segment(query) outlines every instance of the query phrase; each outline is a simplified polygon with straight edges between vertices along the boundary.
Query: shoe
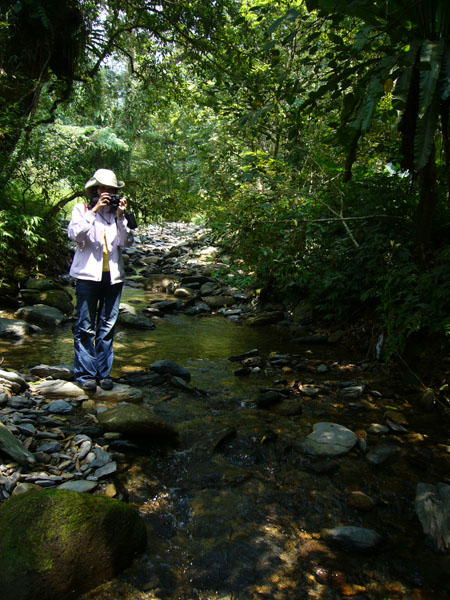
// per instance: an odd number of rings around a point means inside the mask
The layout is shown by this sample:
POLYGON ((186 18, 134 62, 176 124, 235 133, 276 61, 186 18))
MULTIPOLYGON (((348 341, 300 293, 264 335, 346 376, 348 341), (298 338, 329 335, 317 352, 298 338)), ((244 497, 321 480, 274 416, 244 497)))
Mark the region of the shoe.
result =
POLYGON ((92 379, 93 380, 88 380, 81 383, 81 388, 85 391, 89 392, 92 391, 96 391, 97 386, 97 382, 96 381, 92 379))
POLYGON ((112 389, 114 384, 111 378, 107 377, 108 378, 101 379, 99 383, 100 386, 103 390, 108 391, 112 389))

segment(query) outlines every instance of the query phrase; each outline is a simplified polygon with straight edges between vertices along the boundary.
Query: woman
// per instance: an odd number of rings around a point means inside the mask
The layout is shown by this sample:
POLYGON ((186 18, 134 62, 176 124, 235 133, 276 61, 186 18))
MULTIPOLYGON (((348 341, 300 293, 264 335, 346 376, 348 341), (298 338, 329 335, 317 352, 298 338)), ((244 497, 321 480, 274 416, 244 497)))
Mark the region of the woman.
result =
POLYGON ((113 342, 114 328, 119 312, 119 307, 125 273, 122 256, 122 248, 130 246, 132 237, 125 214, 127 203, 125 198, 117 198, 117 191, 125 185, 123 181, 118 181, 113 171, 106 169, 98 169, 85 185, 85 191, 89 199, 89 203, 75 205, 68 228, 68 237, 78 243, 70 271, 70 275, 77 279, 76 288, 76 322, 74 330, 74 377, 84 390, 95 392, 98 383, 103 390, 110 390, 114 386, 110 375, 113 359, 113 342))

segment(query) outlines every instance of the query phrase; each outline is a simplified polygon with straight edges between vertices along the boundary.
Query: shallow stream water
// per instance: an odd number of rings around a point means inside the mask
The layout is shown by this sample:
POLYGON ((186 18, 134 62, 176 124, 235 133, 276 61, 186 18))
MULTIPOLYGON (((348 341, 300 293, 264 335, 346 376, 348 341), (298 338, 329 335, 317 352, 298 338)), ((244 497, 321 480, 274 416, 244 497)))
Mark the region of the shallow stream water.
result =
MULTIPOLYGON (((170 600, 337 599, 348 597, 359 599, 449 599, 449 558, 428 548, 414 511, 415 485, 420 481, 445 481, 450 465, 446 425, 434 414, 423 415, 413 408, 409 396, 386 379, 382 369, 359 366, 362 356, 326 346, 302 347, 287 344, 284 332, 274 327, 254 328, 232 322, 221 316, 194 318, 179 314, 163 318, 153 331, 126 329, 117 331, 113 377, 149 367, 156 360, 169 359, 187 368, 193 376, 190 385, 202 392, 192 393, 175 389, 148 389, 146 399, 161 417, 179 428, 181 442, 176 448, 145 444, 124 456, 116 481, 120 497, 137 507, 148 525, 149 548, 124 575, 85 595, 82 600, 122 599, 127 600, 170 600), (403 413, 408 420, 407 434, 388 437, 402 449, 395 461, 375 467, 357 450, 332 461, 317 461, 298 452, 297 441, 311 432, 312 425, 320 420, 344 424, 364 439, 371 423, 382 423, 387 409, 403 413), (253 401, 260 389, 282 385, 297 393, 293 381, 323 385, 330 392, 311 397, 297 394, 303 408, 290 414, 257 409, 253 401), (245 379, 233 375, 237 365, 227 359, 256 348, 266 357, 273 352, 292 354, 305 363, 304 371, 288 373, 271 369, 245 379), (320 531, 340 525, 353 525, 375 529, 384 537, 381 548, 369 554, 346 552, 325 544, 320 531), (375 392, 354 403, 343 401, 336 392, 336 383, 350 380, 364 382, 375 392), (362 491, 374 500, 373 508, 365 512, 348 505, 348 495, 353 491, 362 491), (323 363, 329 367, 323 374, 316 368, 323 363)), ((71 324, 17 345, 2 340, 0 350, 7 368, 23 370, 38 364, 70 364, 73 357, 71 324)), ((139 289, 126 288, 122 300, 141 309, 154 297, 139 289)))

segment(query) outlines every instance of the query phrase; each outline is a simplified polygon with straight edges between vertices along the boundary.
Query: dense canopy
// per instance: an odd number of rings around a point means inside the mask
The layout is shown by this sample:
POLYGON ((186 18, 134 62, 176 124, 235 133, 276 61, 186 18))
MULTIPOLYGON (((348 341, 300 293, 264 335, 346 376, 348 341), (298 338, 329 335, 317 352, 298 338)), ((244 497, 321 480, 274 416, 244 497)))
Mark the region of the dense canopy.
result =
POLYGON ((273 295, 295 290, 311 300, 322 319, 371 320, 375 340, 382 331, 386 336, 386 358, 402 352, 413 333, 436 335, 443 341, 449 329, 448 238, 450 63, 450 7, 447 0, 354 0, 227 0, 182 2, 138 0, 112 0, 99 4, 89 0, 3 0, 0 21, 0 250, 13 258, 1 267, 2 282, 17 278, 17 266, 32 272, 66 268, 62 252, 60 264, 47 260, 57 244, 64 244, 61 224, 95 168, 114 168, 124 180, 139 220, 204 220, 233 258, 230 270, 273 295))

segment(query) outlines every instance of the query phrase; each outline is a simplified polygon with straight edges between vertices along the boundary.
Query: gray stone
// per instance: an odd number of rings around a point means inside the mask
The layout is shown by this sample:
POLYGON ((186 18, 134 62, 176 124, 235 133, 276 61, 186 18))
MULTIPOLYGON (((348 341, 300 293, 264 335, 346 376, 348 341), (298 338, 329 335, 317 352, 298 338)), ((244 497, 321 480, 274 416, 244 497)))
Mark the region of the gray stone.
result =
POLYGON ((117 464, 114 460, 101 467, 97 469, 94 473, 94 477, 98 479, 112 474, 116 472, 117 470, 117 464))
POLYGON ((0 378, 15 384, 19 387, 20 391, 24 391, 29 388, 29 384, 25 381, 26 380, 17 373, 0 369, 0 378))
POLYGON ((30 335, 38 334, 42 333, 42 329, 35 325, 30 324, 25 321, 17 319, 14 320, 6 318, 0 317, 0 338, 20 340, 30 335))
POLYGON ((34 455, 28 450, 21 443, 7 428, 4 424, 0 422, 0 450, 12 458, 20 464, 26 466, 34 465, 36 462, 34 455))
POLYGON ((427 537, 434 549, 440 552, 450 550, 450 485, 440 482, 435 485, 426 483, 419 483, 416 488, 415 507, 415 511, 422 526, 423 532, 427 537))
POLYGON ((150 370, 154 371, 160 374, 169 374, 174 376, 179 377, 189 382, 191 378, 189 371, 185 368, 169 360, 159 360, 150 365, 150 370))
POLYGON ((322 422, 316 423, 313 427, 313 432, 301 442, 301 448, 307 453, 319 456, 327 456, 332 457, 347 454, 355 445, 358 439, 355 433, 343 426, 335 423, 322 422))
POLYGON ((376 465, 380 465, 386 462, 395 458, 399 455, 400 451, 400 447, 394 444, 390 443, 382 443, 374 447, 369 450, 366 455, 366 460, 371 464, 376 465))
POLYGON ((127 313, 120 313, 117 322, 121 326, 136 329, 148 329, 150 330, 155 329, 155 325, 150 319, 145 316, 138 315, 127 313))
POLYGON ((358 552, 371 550, 377 547, 380 543, 382 539, 380 535, 376 531, 365 528, 353 526, 342 526, 323 530, 321 534, 324 539, 329 543, 333 544, 346 551, 353 551, 358 552))
POLYGON ((70 398, 80 398, 86 396, 86 394, 79 386, 71 382, 58 379, 54 380, 45 380, 36 385, 34 388, 37 392, 46 398, 59 398, 63 397, 70 398))
POLYGON ((60 365, 50 366, 45 364, 41 364, 31 368, 30 373, 35 376, 42 378, 49 377, 56 379, 68 381, 73 378, 73 371, 71 367, 64 365, 60 365))
POLYGON ((144 394, 141 389, 123 384, 117 384, 117 382, 111 390, 102 390, 98 385, 96 392, 90 397, 96 400, 114 402, 120 402, 139 403, 143 400, 144 394))
POLYGON ((48 403, 47 408, 48 412, 55 414, 62 414, 69 413, 73 411, 73 406, 69 403, 63 400, 56 400, 48 403))
POLYGON ((62 446, 59 442, 53 441, 49 441, 42 443, 39 447, 37 451, 51 454, 56 452, 60 452, 62 450, 62 446))
POLYGON ((58 327, 65 319, 64 313, 57 308, 43 304, 33 304, 35 305, 22 307, 15 313, 15 317, 20 318, 27 322, 36 324, 45 327, 58 327))
POLYGON ((94 481, 89 481, 81 479, 81 480, 68 481, 63 483, 58 486, 57 485, 58 489, 64 489, 73 491, 83 493, 89 492, 96 488, 98 484, 94 481))
POLYGON ((97 414, 97 419, 105 431, 119 432, 132 437, 145 437, 150 442, 156 441, 169 442, 176 440, 177 436, 177 432, 169 425, 161 420, 154 412, 152 408, 146 406, 130 404, 122 404, 116 407, 97 414))

